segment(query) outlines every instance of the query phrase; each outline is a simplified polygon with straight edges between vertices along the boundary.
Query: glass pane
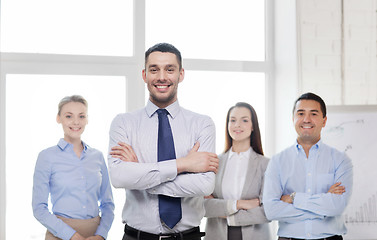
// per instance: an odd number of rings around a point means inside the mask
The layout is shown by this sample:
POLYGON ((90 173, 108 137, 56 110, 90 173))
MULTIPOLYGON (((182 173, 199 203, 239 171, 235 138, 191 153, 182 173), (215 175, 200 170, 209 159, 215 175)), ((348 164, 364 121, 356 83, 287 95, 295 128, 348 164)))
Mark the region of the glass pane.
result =
MULTIPOLYGON (((57 144, 58 140, 64 136, 60 125, 56 123, 57 106, 59 101, 66 95, 79 94, 87 99, 89 106, 88 113, 89 121, 82 138, 89 145, 101 151, 106 159, 108 144, 108 133, 112 119, 119 113, 125 111, 126 102, 125 97, 126 84, 125 77, 93 76, 32 75, 31 75, 7 75, 6 80, 6 162, 6 187, 7 191, 6 198, 6 239, 14 239, 15 235, 19 239, 44 239, 45 229, 33 216, 31 204, 32 192, 32 182, 35 164, 39 152, 46 148, 57 144), (22 213, 22 231, 20 231, 20 215, 15 213, 22 213)), ((116 207, 114 223, 108 239, 117 239, 124 229, 121 220, 121 209, 124 203, 124 190, 113 189, 114 198, 116 207)))
POLYGON ((94 55, 127 56, 132 56, 133 52, 133 0, 67 0, 63 1, 53 0, 1 0, 1 40, 0 44, 2 52, 48 53, 61 54, 94 55))
POLYGON ((167 42, 171 43, 181 50, 184 57, 189 58, 227 60, 260 61, 265 61, 265 11, 264 0, 236 0, 230 1, 208 0, 183 0, 179 1, 173 0, 146 0, 146 49, 158 42, 167 42))

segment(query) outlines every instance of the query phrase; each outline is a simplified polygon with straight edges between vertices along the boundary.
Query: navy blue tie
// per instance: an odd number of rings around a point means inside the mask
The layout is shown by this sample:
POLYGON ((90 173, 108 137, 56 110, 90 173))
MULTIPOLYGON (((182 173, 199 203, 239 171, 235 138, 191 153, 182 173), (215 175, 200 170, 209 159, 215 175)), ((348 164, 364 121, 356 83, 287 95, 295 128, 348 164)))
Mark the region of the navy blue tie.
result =
MULTIPOLYGON (((174 144, 171 128, 167 117, 168 113, 166 109, 159 109, 157 110, 159 122, 158 135, 158 162, 172 159, 176 159, 174 144)), ((172 197, 164 195, 158 195, 159 201, 159 209, 160 217, 166 225, 172 228, 179 222, 182 216, 181 205, 181 198, 177 197, 172 197)))

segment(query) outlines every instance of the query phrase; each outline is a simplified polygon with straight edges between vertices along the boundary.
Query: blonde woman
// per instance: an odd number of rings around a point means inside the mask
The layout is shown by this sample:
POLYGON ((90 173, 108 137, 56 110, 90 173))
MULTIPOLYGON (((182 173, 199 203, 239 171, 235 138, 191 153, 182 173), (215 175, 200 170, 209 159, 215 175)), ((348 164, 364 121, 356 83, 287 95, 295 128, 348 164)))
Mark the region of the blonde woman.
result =
POLYGON ((58 144, 44 150, 39 154, 36 165, 34 175, 32 206, 35 218, 47 228, 45 240, 101 240, 106 239, 114 217, 114 206, 112 192, 107 169, 102 153, 95 149, 90 147, 80 139, 88 122, 87 115, 87 101, 79 95, 64 97, 60 102, 58 107, 57 122, 63 126, 64 137, 59 140, 58 144), (48 204, 49 195, 52 203, 52 214, 49 210, 48 204))

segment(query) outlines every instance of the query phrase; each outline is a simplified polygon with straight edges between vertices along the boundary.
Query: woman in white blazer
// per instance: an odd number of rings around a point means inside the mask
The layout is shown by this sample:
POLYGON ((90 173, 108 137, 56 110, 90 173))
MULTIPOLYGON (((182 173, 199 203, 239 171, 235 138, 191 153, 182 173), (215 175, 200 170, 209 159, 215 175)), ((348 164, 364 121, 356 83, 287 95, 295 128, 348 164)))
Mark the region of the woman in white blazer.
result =
POLYGON ((220 162, 218 172, 216 176, 216 184, 215 189, 212 195, 206 197, 205 203, 206 215, 207 219, 205 240, 248 240, 252 239, 259 240, 270 240, 268 221, 265 215, 262 203, 262 194, 264 175, 268 162, 267 158, 263 156, 263 152, 259 127, 257 116, 253 107, 249 103, 240 102, 229 109, 226 119, 226 140, 224 153, 219 156, 220 162))

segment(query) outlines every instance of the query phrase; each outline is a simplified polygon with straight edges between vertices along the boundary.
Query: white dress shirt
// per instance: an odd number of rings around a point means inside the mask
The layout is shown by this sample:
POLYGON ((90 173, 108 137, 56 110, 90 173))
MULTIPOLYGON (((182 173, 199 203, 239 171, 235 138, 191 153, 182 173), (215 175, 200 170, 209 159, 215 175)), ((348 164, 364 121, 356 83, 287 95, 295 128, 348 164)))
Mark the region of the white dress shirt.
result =
POLYGON ((233 208, 234 212, 237 212, 237 200, 241 199, 242 190, 245 184, 246 174, 247 174, 248 166, 250 159, 250 155, 251 147, 247 151, 239 153, 233 152, 233 150, 230 151, 226 167, 224 173, 223 183, 222 188, 224 199, 230 200, 234 200, 233 204, 233 208))
MULTIPOLYGON (((211 172, 195 174, 191 173, 177 174, 176 159, 159 162, 157 160, 158 116, 155 111, 159 108, 149 100, 145 108, 131 113, 118 114, 111 124, 109 151, 121 141, 131 145, 138 158, 138 163, 121 161, 108 155, 110 178, 115 188, 126 188, 126 201, 122 213, 123 222, 139 230, 156 234, 172 232, 180 232, 200 225, 200 222, 204 215, 203 196, 209 195, 213 192, 215 183, 215 174, 211 172), (176 197, 182 197, 182 218, 172 230, 165 225, 161 223, 158 206, 158 194, 176 197)), ((171 126, 177 159, 186 156, 196 142, 200 142, 199 151, 215 152, 215 126, 210 117, 192 112, 180 107, 178 100, 166 108, 169 113, 168 118, 171 126)))

